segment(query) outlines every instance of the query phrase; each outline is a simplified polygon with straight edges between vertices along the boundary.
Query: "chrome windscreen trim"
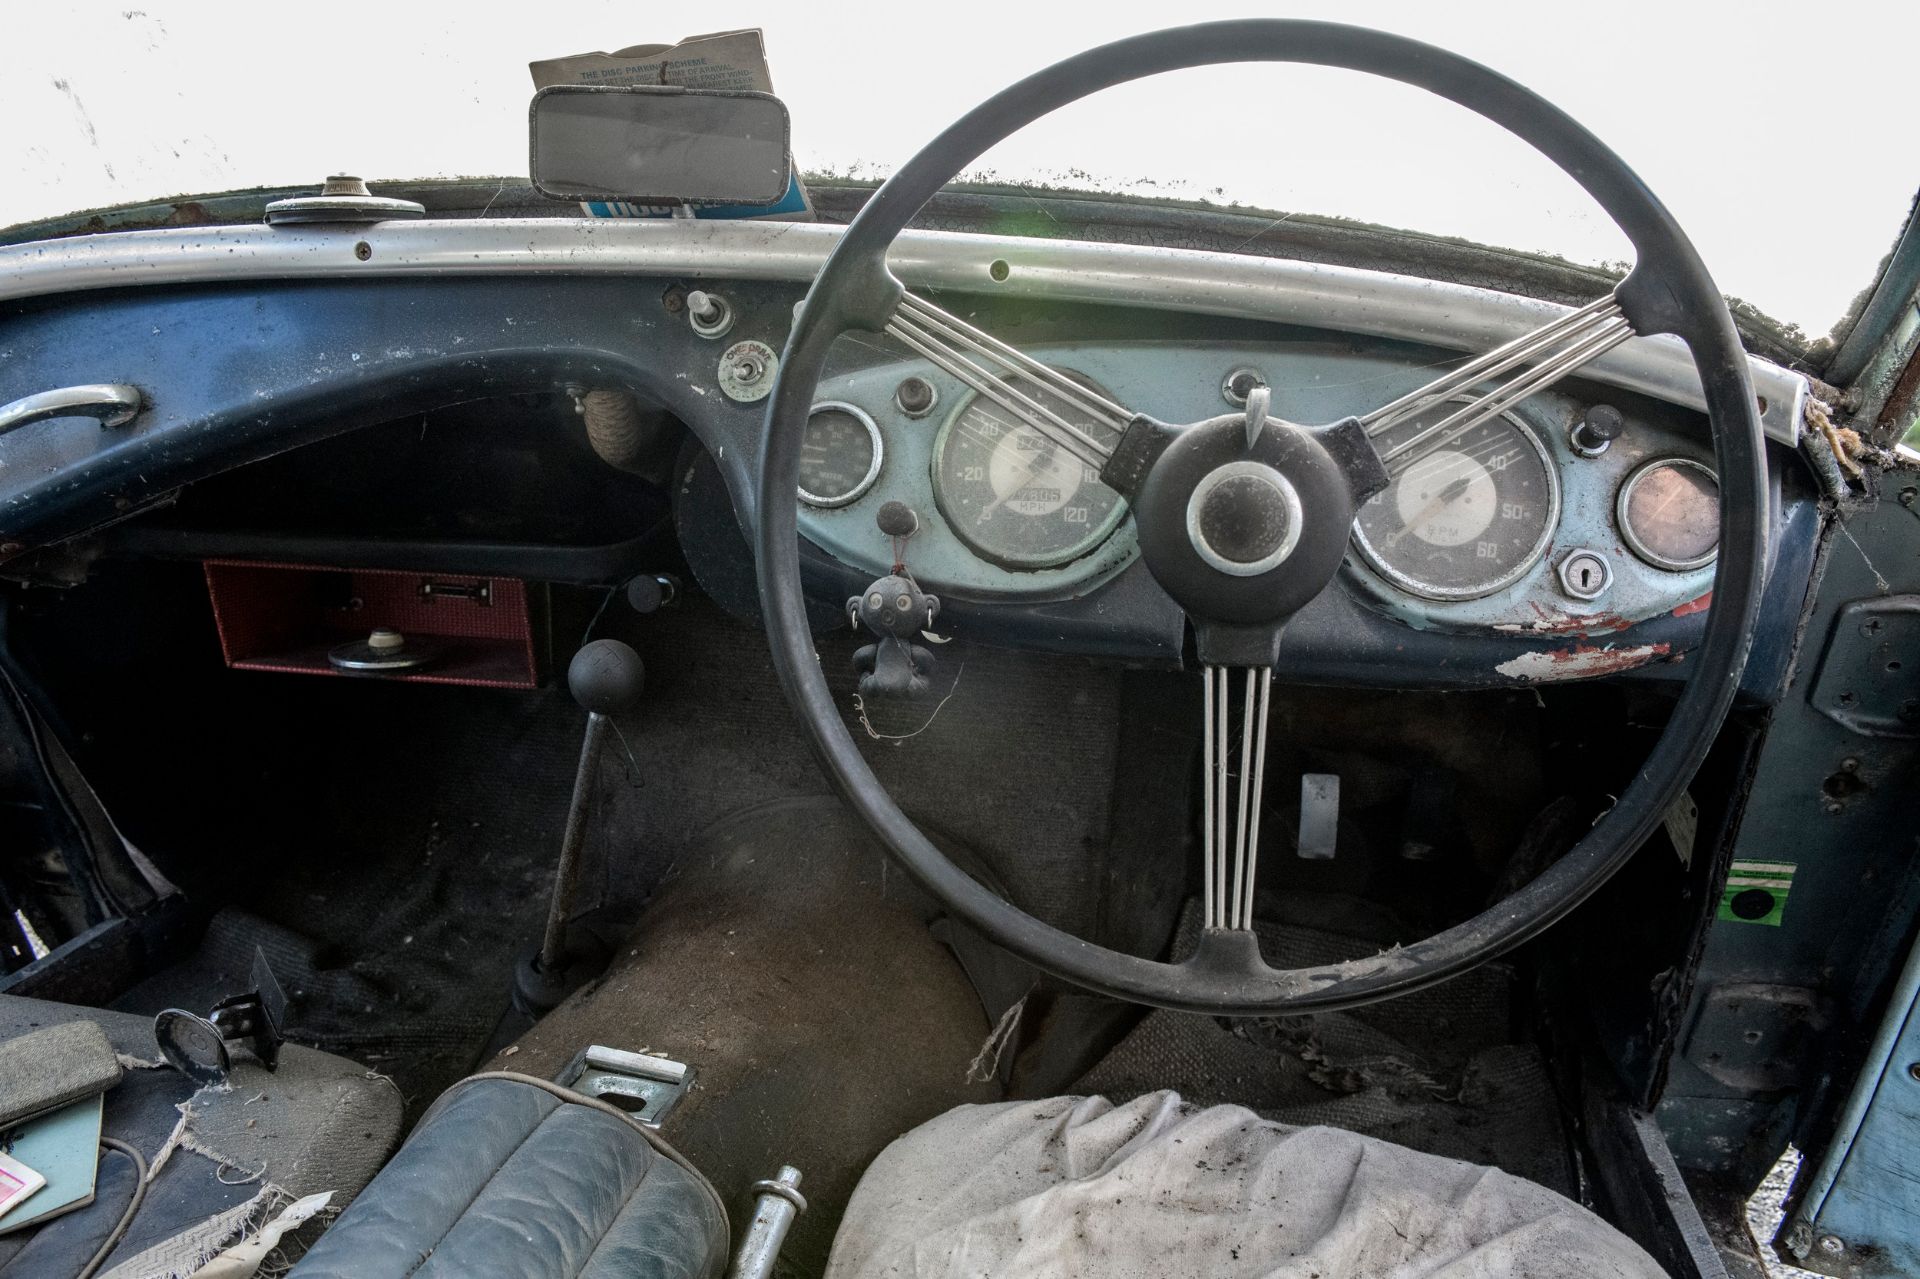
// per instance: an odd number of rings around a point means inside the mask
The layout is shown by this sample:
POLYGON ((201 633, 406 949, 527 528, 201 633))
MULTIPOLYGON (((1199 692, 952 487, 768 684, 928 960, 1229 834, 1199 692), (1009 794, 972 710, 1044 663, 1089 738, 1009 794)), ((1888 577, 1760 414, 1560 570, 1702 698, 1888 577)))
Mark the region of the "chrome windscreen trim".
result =
MULTIPOLYGON (((225 226, 98 234, 0 247, 0 301, 92 290, 256 280, 468 274, 632 274, 803 282, 813 278, 842 231, 822 224, 693 220, 630 221, 557 218, 394 221, 353 227, 225 226)), ((906 286, 1126 306, 1282 323, 1475 352, 1493 349, 1568 312, 1566 307, 1491 290, 1341 266, 1183 249, 911 230, 895 244, 890 262, 906 286)), ((1688 352, 1676 338, 1635 338, 1583 368, 1582 377, 1691 408, 1704 407, 1688 352)), ((1766 434, 1783 444, 1796 445, 1809 387, 1802 376, 1755 357, 1749 362, 1766 434)))

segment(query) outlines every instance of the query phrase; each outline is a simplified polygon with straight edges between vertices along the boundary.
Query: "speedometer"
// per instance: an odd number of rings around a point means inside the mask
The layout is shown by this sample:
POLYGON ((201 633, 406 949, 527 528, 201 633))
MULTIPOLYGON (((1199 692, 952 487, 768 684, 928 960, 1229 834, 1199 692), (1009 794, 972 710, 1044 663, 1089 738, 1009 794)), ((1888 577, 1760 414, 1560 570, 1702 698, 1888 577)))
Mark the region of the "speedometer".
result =
MULTIPOLYGON (((1394 584, 1414 594, 1435 600, 1463 600, 1484 596, 1512 584, 1539 562, 1552 538, 1559 516, 1559 480, 1549 455, 1533 429, 1512 413, 1496 415, 1451 438, 1452 432, 1414 445, 1389 461, 1390 485, 1360 508, 1353 539, 1367 563, 1394 584)), ((1449 402, 1420 412, 1392 426, 1374 441, 1384 457, 1411 443, 1458 408, 1449 402)))
MULTIPOLYGON (((1005 568, 1034 570, 1052 567, 1086 555, 1106 540, 1125 517, 1126 507, 1119 494, 1100 481, 1097 469, 1023 423, 993 401, 975 393, 956 407, 936 440, 933 476, 935 500, 950 528, 976 555, 1005 568)), ((1023 380, 1018 390, 1097 439, 1109 432, 1057 394, 1023 380)), ((1082 376, 1061 369, 1062 373, 1105 398, 1108 392, 1082 376)))

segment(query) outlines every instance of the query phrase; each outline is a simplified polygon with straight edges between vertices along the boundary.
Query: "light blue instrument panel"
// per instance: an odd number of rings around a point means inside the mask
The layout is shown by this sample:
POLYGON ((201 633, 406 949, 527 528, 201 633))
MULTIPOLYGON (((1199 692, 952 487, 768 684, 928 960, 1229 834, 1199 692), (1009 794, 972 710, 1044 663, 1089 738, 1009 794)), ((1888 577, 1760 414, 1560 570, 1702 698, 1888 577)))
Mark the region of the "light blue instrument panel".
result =
MULTIPOLYGON (((1411 627, 1549 634, 1606 632, 1664 613, 1698 609, 1711 584, 1717 493, 1704 417, 1684 409, 1570 382, 1527 399, 1448 451, 1418 456, 1364 515, 1340 585, 1411 627), (1582 456, 1569 435, 1597 400, 1619 409, 1625 428, 1598 456, 1582 456)), ((881 504, 901 500, 920 516, 920 531, 906 547, 906 561, 924 588, 966 599, 1034 602, 1083 596, 1125 568, 1137 555, 1132 517, 1102 501, 1090 468, 1058 480, 1034 477, 1033 456, 993 447, 1012 426, 997 425, 969 388, 923 361, 905 358, 831 376, 820 384, 819 402, 855 406, 872 420, 881 445, 877 471, 859 496, 838 506, 801 505, 802 534, 837 558, 880 576, 891 568, 894 547, 874 524, 881 504), (1041 541, 1076 555, 1060 563, 997 557, 986 518, 1080 522, 1080 528, 1051 528, 1041 541), (896 390, 909 376, 924 379, 936 392, 932 410, 912 417, 895 403, 896 390), (983 422, 993 438, 942 445, 958 429, 977 433, 983 422)), ((1271 387, 1273 416, 1313 424, 1365 413, 1425 384, 1454 360, 1384 344, 1329 339, 1265 343, 1124 342, 1027 346, 1032 357, 1095 384, 1118 403, 1170 423, 1197 422, 1233 410, 1222 386, 1235 370, 1252 369, 1271 387)))

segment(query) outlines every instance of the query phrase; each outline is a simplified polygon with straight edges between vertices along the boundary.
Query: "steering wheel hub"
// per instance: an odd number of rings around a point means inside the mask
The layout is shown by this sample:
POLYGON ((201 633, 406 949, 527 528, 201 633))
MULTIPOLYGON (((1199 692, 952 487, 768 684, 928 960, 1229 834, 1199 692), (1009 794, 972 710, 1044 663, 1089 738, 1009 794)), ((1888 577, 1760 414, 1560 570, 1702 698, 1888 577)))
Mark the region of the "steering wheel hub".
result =
POLYGON ((1141 554, 1158 583, 1180 604, 1194 624, 1201 660, 1239 666, 1271 664, 1280 629, 1291 615, 1326 588, 1342 563, 1358 504, 1386 484, 1386 469, 1357 421, 1311 428, 1270 418, 1249 443, 1241 415, 1228 415, 1173 431, 1133 496, 1141 554))
POLYGON ((1203 478, 1188 501, 1186 519, 1188 537, 1196 552, 1211 567, 1233 576, 1254 576, 1278 566, 1297 546, 1304 517, 1298 493, 1284 475, 1263 463, 1242 459, 1217 468, 1203 478))

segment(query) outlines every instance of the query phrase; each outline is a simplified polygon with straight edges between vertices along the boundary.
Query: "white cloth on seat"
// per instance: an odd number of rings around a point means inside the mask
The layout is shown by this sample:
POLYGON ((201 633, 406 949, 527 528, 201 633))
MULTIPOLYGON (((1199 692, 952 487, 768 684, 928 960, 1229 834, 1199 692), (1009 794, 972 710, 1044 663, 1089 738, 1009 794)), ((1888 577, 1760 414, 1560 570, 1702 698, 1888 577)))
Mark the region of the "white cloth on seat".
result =
POLYGON ((1274 1124, 1239 1106, 1194 1107, 1172 1092, 1157 1092, 1117 1107, 1099 1096, 959 1107, 906 1134, 884 1150, 864 1174, 835 1241, 827 1279, 979 1279, 983 1276, 1057 1279, 1191 1276, 1224 1279, 1661 1279, 1665 1273, 1645 1252, 1597 1216, 1546 1188, 1492 1169, 1426 1154, 1343 1130, 1274 1124))

